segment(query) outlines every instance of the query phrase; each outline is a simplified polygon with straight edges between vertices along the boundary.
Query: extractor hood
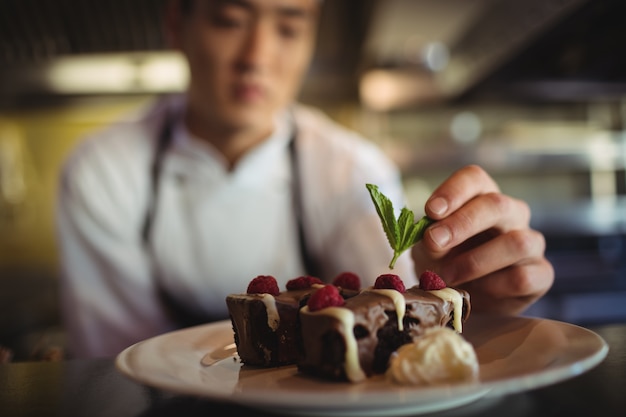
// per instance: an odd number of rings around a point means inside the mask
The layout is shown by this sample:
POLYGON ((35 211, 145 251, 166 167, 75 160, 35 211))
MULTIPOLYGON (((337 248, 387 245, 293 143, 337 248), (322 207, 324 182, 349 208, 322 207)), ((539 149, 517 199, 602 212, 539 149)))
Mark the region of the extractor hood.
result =
POLYGON ((438 99, 450 101, 481 98, 586 101, 593 99, 612 99, 626 95, 626 25, 623 21, 626 14, 626 0, 391 0, 378 3, 378 10, 370 27, 364 66, 371 69, 382 68, 391 71, 411 71, 422 80, 416 86, 423 85, 426 78, 432 83, 427 98, 433 100, 435 91, 438 99), (444 53, 445 63, 438 68, 432 68, 426 61, 426 53, 437 45, 444 53))

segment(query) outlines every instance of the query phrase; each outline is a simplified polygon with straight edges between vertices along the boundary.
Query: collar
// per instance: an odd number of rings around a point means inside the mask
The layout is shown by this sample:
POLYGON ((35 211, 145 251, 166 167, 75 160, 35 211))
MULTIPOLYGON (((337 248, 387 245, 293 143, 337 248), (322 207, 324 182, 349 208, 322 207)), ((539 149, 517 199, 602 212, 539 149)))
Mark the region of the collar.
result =
MULTIPOLYGON (((186 126, 183 119, 184 108, 175 113, 172 122, 172 139, 170 144, 170 148, 174 153, 202 161, 206 162, 209 161, 219 164, 222 168, 226 169, 227 164, 222 154, 211 144, 199 138, 191 133, 186 126)), ((238 165, 249 159, 254 159, 257 155, 261 155, 267 152, 279 151, 284 150, 292 139, 295 128, 293 122, 293 118, 288 109, 287 109, 274 116, 274 129, 267 139, 263 141, 250 150, 242 159, 238 165)))

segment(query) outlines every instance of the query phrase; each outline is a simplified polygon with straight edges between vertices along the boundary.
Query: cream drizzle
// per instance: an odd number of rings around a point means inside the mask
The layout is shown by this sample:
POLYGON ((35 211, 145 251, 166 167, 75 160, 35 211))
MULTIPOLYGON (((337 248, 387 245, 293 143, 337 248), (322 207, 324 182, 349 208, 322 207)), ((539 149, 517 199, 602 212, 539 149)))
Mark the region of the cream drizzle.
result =
POLYGON ((370 292, 375 293, 386 296, 390 298, 394 304, 397 313, 398 329, 399 331, 403 331, 403 319, 405 314, 406 308, 406 304, 405 297, 398 291, 394 289, 375 289, 372 287, 365 290, 366 292, 370 292))
POLYGON ((237 297, 240 298, 246 299, 253 298, 260 299, 264 304, 266 309, 268 324, 268 326, 275 332, 279 326, 280 322, 280 317, 277 310, 274 296, 268 293, 260 293, 258 294, 251 294, 241 295, 237 297))
POLYGON ((265 305, 267 314, 268 322, 268 326, 275 332, 279 326, 280 322, 280 318, 276 306, 275 299, 273 295, 266 293, 262 293, 264 294, 260 294, 262 300, 265 305))
POLYGON ((463 302, 461 294, 453 288, 448 287, 438 290, 433 290, 427 291, 430 293, 444 300, 451 302, 453 305, 454 310, 453 315, 453 327, 458 333, 462 333, 462 320, 461 318, 463 302))
POLYGON ((360 365, 358 354, 358 346, 353 330, 355 322, 354 314, 350 309, 339 307, 327 307, 321 310, 313 312, 309 310, 308 306, 304 306, 301 311, 305 313, 317 315, 321 314, 333 317, 339 321, 341 325, 341 331, 343 334, 346 345, 346 350, 344 364, 344 370, 348 379, 353 382, 358 382, 363 380, 367 377, 360 365))
MULTIPOLYGON (((258 297, 264 303, 266 310, 268 321, 268 325, 274 332, 278 329, 280 322, 280 317, 277 310, 276 306, 275 297, 268 293, 253 294, 255 295, 248 294, 243 297, 249 296, 258 297)), ((314 284, 310 287, 315 288, 320 288, 325 286, 325 284, 314 284)))

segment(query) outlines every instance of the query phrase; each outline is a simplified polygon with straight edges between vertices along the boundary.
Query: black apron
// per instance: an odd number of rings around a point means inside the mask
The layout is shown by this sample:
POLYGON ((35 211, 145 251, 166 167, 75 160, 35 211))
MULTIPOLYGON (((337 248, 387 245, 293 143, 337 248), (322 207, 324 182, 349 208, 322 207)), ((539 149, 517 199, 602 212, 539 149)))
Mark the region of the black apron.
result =
MULTIPOLYGON (((173 126, 176 119, 171 115, 165 118, 158 135, 150 169, 150 190, 147 208, 141 230, 141 240, 147 256, 152 259, 151 242, 153 225, 157 215, 161 171, 164 159, 173 139, 173 126)), ((309 249, 306 241, 303 222, 303 209, 300 172, 296 146, 297 130, 293 116, 292 130, 288 145, 288 150, 291 164, 293 209, 295 214, 300 254, 307 275, 318 276, 318 269, 309 249)), ((190 311, 166 291, 160 283, 154 260, 152 258, 153 272, 153 276, 157 283, 159 294, 163 307, 171 318, 181 327, 186 327, 206 323, 215 319, 210 317, 200 316, 196 313, 190 311)))

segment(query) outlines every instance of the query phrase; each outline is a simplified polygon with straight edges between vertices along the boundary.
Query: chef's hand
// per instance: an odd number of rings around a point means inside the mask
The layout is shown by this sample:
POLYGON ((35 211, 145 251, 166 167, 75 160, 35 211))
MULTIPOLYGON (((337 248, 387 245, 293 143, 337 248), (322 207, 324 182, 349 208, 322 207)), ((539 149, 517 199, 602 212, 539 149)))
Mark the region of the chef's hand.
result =
POLYGON ((526 203, 501 193, 497 184, 482 168, 472 165, 463 168, 454 173, 435 190, 425 205, 425 213, 436 222, 427 229, 422 240, 413 247, 412 252, 418 275, 427 269, 437 272, 449 285, 465 289, 470 293, 473 311, 485 311, 509 314, 519 314, 548 291, 554 281, 554 269, 544 255, 545 240, 542 234, 530 228, 530 209, 526 203))

